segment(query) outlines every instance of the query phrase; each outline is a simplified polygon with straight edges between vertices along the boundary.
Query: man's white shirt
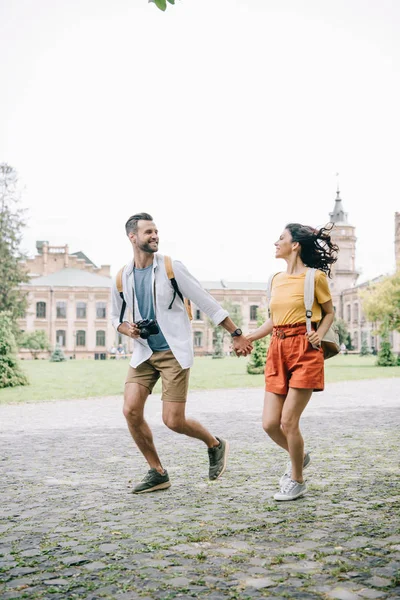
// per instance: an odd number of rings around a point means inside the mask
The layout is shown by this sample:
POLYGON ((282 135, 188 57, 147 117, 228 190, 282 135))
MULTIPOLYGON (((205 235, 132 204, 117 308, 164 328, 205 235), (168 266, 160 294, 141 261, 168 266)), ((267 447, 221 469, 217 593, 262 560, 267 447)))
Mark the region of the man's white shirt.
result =
MULTIPOLYGON (((192 328, 185 306, 177 295, 170 310, 169 308, 174 294, 173 288, 166 272, 163 255, 156 253, 154 257, 152 275, 152 285, 153 303, 157 321, 172 352, 183 369, 192 367, 194 355, 193 350, 192 328), (156 295, 154 299, 154 290, 156 295)), ((213 321, 214 325, 219 325, 229 314, 201 285, 190 273, 182 263, 174 260, 172 264, 175 278, 182 295, 190 300, 213 321)), ((134 290, 134 279, 133 275, 134 261, 124 267, 122 277, 123 293, 127 306, 123 320, 128 322, 128 314, 134 314, 136 321, 142 319, 134 290)), ((130 363, 131 367, 136 367, 151 357, 152 351, 146 340, 138 338, 134 340, 132 357, 130 363)), ((116 280, 114 279, 112 289, 112 303, 111 318, 113 326, 117 329, 120 323, 120 315, 122 307, 122 300, 116 286, 116 280)))

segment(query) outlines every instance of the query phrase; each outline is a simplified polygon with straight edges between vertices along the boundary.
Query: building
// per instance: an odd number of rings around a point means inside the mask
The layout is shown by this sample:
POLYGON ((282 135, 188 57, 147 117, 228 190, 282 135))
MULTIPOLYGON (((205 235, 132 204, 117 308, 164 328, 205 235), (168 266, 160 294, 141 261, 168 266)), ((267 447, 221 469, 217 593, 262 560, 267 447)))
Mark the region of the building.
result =
MULTIPOLYGON (((52 348, 59 344, 67 358, 87 358, 104 359, 115 342, 115 331, 110 322, 111 277, 109 264, 97 267, 83 252, 69 253, 68 245, 62 246, 51 246, 46 242, 41 241, 36 243, 37 255, 25 262, 31 280, 21 288, 28 293, 28 308, 24 319, 19 320, 20 328, 25 331, 42 330, 46 332, 52 348)), ((29 350, 20 349, 20 358, 30 358, 29 350)))
MULTIPOLYGON (((362 309, 362 292, 372 285, 379 282, 383 277, 383 275, 361 284, 356 284, 359 274, 355 266, 356 244, 355 227, 348 222, 348 214, 344 212, 339 190, 338 189, 333 212, 330 215, 331 221, 336 224, 331 237, 338 245, 340 250, 338 260, 333 269, 333 279, 330 284, 337 318, 342 318, 346 322, 354 351, 360 351, 363 344, 373 351, 379 351, 381 340, 376 334, 377 325, 367 321, 362 309)), ((400 265, 400 212, 395 212, 395 234, 394 239, 396 264, 400 265)), ((396 353, 400 353, 400 332, 390 332, 390 344, 396 353)))

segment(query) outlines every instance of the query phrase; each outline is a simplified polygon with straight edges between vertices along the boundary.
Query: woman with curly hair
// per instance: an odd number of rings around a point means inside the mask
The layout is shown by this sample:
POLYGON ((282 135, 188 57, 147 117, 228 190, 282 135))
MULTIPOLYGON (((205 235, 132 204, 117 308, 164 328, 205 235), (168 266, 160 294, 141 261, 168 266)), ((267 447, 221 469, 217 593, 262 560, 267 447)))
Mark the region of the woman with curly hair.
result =
POLYGON ((273 277, 269 309, 271 317, 261 326, 246 337, 252 342, 272 333, 265 370, 266 383, 263 416, 263 428, 272 440, 290 454, 290 460, 280 482, 280 491, 273 497, 278 501, 288 501, 304 496, 307 490, 303 477, 303 469, 310 464, 310 454, 304 451, 304 444, 299 425, 300 418, 310 399, 313 391, 322 391, 324 387, 324 357, 320 342, 334 321, 334 312, 327 277, 331 275, 331 266, 337 259, 338 247, 331 241, 330 228, 315 229, 296 223, 289 223, 275 243, 276 251, 275 256, 286 261, 287 267, 285 272, 278 273, 273 277), (307 333, 304 300, 304 283, 308 267, 318 269, 315 274, 315 293, 312 311, 312 331, 307 333))

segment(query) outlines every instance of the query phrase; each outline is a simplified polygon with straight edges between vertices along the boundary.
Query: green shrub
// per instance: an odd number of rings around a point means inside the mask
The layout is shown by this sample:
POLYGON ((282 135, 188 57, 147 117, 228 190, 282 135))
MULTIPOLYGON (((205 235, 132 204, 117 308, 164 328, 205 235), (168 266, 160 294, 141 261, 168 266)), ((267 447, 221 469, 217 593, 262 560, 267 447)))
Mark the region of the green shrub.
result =
POLYGON ((25 374, 22 372, 19 361, 17 357, 17 348, 13 332, 13 325, 8 313, 2 312, 0 315, 0 388, 13 387, 28 385, 28 380, 25 374))
POLYGON ((50 362, 62 362, 66 360, 66 358, 61 347, 57 344, 50 358, 50 362))
POLYGON ((378 354, 377 365, 380 366, 396 366, 397 360, 392 351, 390 343, 387 339, 382 342, 381 347, 378 354))
MULTIPOLYGON (((263 374, 265 369, 266 359, 267 352, 269 344, 269 338, 265 337, 257 340, 253 343, 253 351, 247 364, 247 372, 250 374, 263 374)), ((259 312, 257 322, 258 328, 264 323, 265 319, 265 315, 260 310, 259 312)))

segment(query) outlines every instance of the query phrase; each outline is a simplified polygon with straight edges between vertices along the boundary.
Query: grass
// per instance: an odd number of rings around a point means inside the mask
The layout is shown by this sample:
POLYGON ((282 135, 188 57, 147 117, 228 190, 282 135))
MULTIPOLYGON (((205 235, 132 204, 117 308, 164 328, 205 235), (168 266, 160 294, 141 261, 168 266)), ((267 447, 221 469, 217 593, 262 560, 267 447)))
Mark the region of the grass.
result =
MULTIPOLYGON (((80 360, 61 363, 51 363, 45 359, 38 361, 23 361, 22 365, 29 378, 31 385, 23 387, 0 389, 0 404, 44 401, 49 400, 119 395, 123 393, 123 386, 129 360, 109 361, 80 360)), ((230 388, 245 388, 264 387, 264 375, 247 375, 245 359, 232 357, 221 360, 214 360, 209 357, 196 358, 191 372, 190 389, 195 390, 230 388)), ((400 377, 400 367, 375 367, 376 356, 361 357, 357 355, 340 355, 326 362, 326 382, 332 382, 367 379, 400 377)), ((159 382, 154 392, 159 392, 161 387, 159 382)))

